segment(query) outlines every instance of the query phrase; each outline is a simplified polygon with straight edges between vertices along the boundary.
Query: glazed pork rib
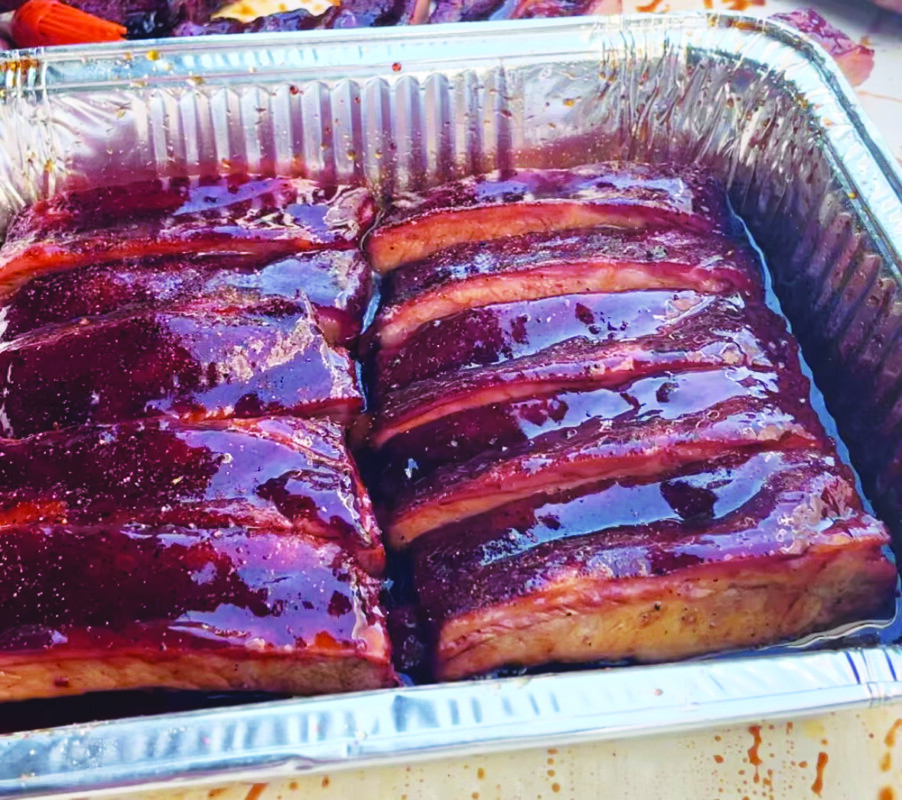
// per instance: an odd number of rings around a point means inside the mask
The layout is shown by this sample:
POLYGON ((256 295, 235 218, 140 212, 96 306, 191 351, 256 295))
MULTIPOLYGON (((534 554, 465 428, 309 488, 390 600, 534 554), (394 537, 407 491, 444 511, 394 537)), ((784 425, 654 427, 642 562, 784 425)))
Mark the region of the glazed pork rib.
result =
MULTIPOLYGON (((620 294, 599 298, 596 313, 602 308, 630 312, 632 317, 622 316, 620 325, 607 336, 576 336, 544 348, 539 353, 410 383, 405 388, 386 393, 376 416, 371 440, 379 448, 393 437, 452 414, 483 407, 495 403, 552 394, 560 391, 618 386, 649 375, 741 365, 753 369, 769 369, 786 358, 787 333, 783 321, 764 307, 751 307, 734 298, 717 298, 696 307, 697 313, 664 312, 649 315, 641 302, 627 309, 620 294)), ((430 356, 411 353, 410 358, 430 356)))
POLYGON ((531 496, 425 536, 415 544, 415 578, 420 599, 435 630, 437 676, 450 680, 510 665, 529 666, 555 662, 635 659, 657 661, 784 640, 880 612, 895 583, 896 571, 884 552, 890 540, 883 524, 862 512, 849 472, 832 457, 808 451, 758 453, 748 458, 731 456, 648 480, 612 482, 577 491, 531 496))
POLYGON ((107 526, 33 526, 6 527, 0 540, 0 700, 46 697, 92 691, 157 687, 208 691, 251 690, 307 694, 366 689, 395 685, 385 622, 379 603, 380 582, 362 572, 339 545, 294 533, 249 532, 240 528, 201 529, 177 527, 107 526))
MULTIPOLYGON (((589 419, 609 420, 611 426, 628 425, 641 432, 641 425, 657 420, 678 423, 683 416, 701 414, 729 400, 767 401, 787 405, 788 399, 807 396, 809 384, 801 374, 784 371, 753 371, 740 367, 668 374, 639 379, 624 386, 581 391, 564 391, 552 395, 497 403, 479 409, 462 411, 410 430, 391 439, 379 451, 379 486, 383 505, 390 506, 415 492, 417 483, 425 479, 438 469, 492 455, 496 458, 513 449, 536 446, 569 436, 589 419)), ((802 403, 796 409, 796 416, 813 432, 820 430, 816 420, 802 403)))
POLYGON ((572 489, 603 479, 651 476, 728 453, 780 449, 831 449, 816 416, 805 403, 777 391, 767 397, 733 396, 724 400, 714 399, 706 409, 671 419, 654 417, 630 421, 592 417, 577 427, 560 429, 499 454, 491 452, 464 462, 435 470, 429 477, 413 485, 409 495, 401 498, 384 528, 390 544, 401 548, 429 531, 536 493, 572 489))
POLYGON ((680 229, 646 230, 599 229, 574 232, 537 233, 484 243, 480 242, 460 244, 399 268, 385 277, 382 287, 382 304, 374 327, 381 347, 395 348, 422 326, 463 311, 490 305, 579 293, 620 292, 641 289, 689 289, 704 293, 726 293, 736 291, 754 299, 762 296, 761 267, 750 248, 732 237, 714 232, 700 233, 680 229))
POLYGON ((762 266, 718 183, 694 170, 607 164, 567 170, 523 170, 478 177, 397 199, 366 243, 381 278, 381 307, 369 334, 374 385, 368 456, 388 544, 413 563, 413 584, 433 635, 435 676, 444 680, 557 662, 661 660, 777 642, 885 611, 897 577, 888 555, 887 529, 863 511, 850 470, 842 464, 809 401, 810 387, 785 321, 766 306, 762 266))
POLYGON ((340 542, 371 574, 382 574, 385 556, 371 504, 345 444, 342 427, 332 421, 283 418, 187 423, 155 420, 83 427, 41 434, 18 440, 0 440, 0 525, 22 525, 27 523, 84 525, 133 523, 209 528, 238 526, 275 533, 281 530, 340 542))
POLYGON ((357 338, 372 290, 371 270, 358 250, 320 250, 273 260, 256 254, 229 253, 195 254, 130 259, 40 275, 5 297, 0 313, 0 341, 10 341, 18 336, 55 324, 63 324, 111 313, 152 308, 165 308, 194 299, 236 305, 282 303, 286 310, 302 305, 309 299, 316 313, 316 319, 329 343, 347 345, 357 338))
POLYGON ((201 302, 181 308, 105 317, 26 335, 0 347, 0 437, 16 438, 52 429, 87 423, 103 423, 163 415, 188 420, 276 415, 323 415, 347 421, 361 408, 362 399, 355 367, 346 351, 328 346, 308 304, 286 312, 281 303, 262 307, 232 308, 201 302))
POLYGON ((380 224, 367 239, 367 249, 373 266, 384 274, 405 263, 416 262, 444 249, 465 243, 487 242, 530 233, 584 229, 602 226, 630 229, 679 226, 704 232, 734 228, 722 188, 706 173, 687 168, 609 163, 580 166, 572 169, 526 169, 492 173, 450 183, 419 193, 403 193, 394 197, 380 224))
POLYGON ((324 188, 308 180, 283 178, 240 179, 224 178, 189 183, 185 180, 155 181, 69 192, 35 203, 16 216, 8 229, 6 243, 0 251, 0 284, 10 284, 42 272, 85 266, 123 258, 218 251, 246 253, 276 257, 313 249, 353 248, 374 217, 374 202, 366 189, 324 188))
POLYGON ((535 300, 493 304, 461 312, 422 326, 398 348, 381 348, 377 354, 375 380, 378 396, 383 397, 413 383, 475 367, 496 364, 535 355, 552 346, 573 339, 602 343, 665 335, 685 324, 695 315, 716 314, 719 307, 737 307, 735 302, 691 291, 631 291, 615 294, 573 294, 535 300))

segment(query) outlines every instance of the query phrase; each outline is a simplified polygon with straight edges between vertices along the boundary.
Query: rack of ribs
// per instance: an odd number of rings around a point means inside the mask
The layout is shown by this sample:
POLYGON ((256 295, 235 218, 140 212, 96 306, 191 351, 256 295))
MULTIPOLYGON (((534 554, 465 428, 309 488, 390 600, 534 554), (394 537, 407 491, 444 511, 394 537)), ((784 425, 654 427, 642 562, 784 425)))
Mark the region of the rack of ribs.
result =
POLYGON ((18 215, 0 252, 0 370, 0 698, 7 700, 116 689, 252 690, 304 694, 370 689, 397 684, 382 597, 385 553, 372 505, 346 444, 346 426, 354 423, 364 404, 358 366, 344 345, 354 348, 371 295, 373 274, 357 245, 375 210, 366 189, 320 187, 306 180, 277 178, 154 183, 71 192, 36 204, 18 215))
POLYGON ((74 192, 44 201, 17 215, 0 260, 0 590, 0 700, 119 688, 253 689, 304 694, 395 684, 381 578, 387 565, 380 529, 416 595, 396 616, 400 663, 423 664, 414 629, 425 620, 435 677, 449 681, 512 666, 662 660, 776 643, 884 613, 897 581, 885 526, 865 511, 850 472, 814 410, 795 341, 767 299, 760 260, 716 179, 695 168, 610 163, 555 170, 524 169, 478 176, 392 198, 371 232, 376 206, 368 191, 287 178, 164 182, 74 192), (380 306, 361 335, 373 288, 371 267, 380 272, 380 306), (345 443, 350 434, 365 456, 363 481, 345 443))
POLYGON ((717 182, 700 171, 667 166, 608 164, 565 170, 524 170, 473 178, 396 198, 366 245, 382 277, 381 304, 366 338, 373 405, 364 437, 377 506, 389 546, 412 563, 414 589, 430 630, 435 676, 447 681, 504 668, 575 662, 656 661, 780 642, 886 613, 896 581, 886 527, 864 511, 853 478, 813 409, 795 341, 766 298, 761 263, 717 182))

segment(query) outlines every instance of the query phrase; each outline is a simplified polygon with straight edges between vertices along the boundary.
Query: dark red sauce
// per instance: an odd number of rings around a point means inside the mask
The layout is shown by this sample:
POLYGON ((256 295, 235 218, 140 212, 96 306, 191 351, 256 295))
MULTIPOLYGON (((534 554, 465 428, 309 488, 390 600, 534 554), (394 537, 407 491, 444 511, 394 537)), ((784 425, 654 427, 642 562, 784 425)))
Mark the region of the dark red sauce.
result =
POLYGON ((363 403, 354 366, 345 352, 326 348, 321 332, 307 313, 282 315, 280 307, 266 312, 220 309, 215 306, 178 312, 148 312, 69 326, 36 336, 19 339, 0 348, 0 436, 16 437, 67 426, 165 415, 186 419, 260 416, 266 414, 331 415, 345 419, 363 403))
POLYGON ((356 631, 362 618, 370 624, 376 622, 376 583, 357 571, 338 546, 297 535, 251 533, 238 529, 209 530, 165 527, 152 532, 139 526, 82 528, 29 526, 6 528, 0 564, 0 652, 115 650, 120 653, 149 652, 166 659, 168 651, 211 647, 244 650, 250 655, 287 648, 324 652, 359 646, 356 631))

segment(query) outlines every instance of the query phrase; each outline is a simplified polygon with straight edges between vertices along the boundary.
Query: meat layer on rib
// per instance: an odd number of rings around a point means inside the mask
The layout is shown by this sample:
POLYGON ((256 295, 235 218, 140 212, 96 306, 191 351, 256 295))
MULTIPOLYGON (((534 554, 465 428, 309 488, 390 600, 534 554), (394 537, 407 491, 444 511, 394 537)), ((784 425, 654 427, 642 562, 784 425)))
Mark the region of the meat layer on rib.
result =
MULTIPOLYGON (((643 424, 666 420, 676 425, 683 417, 702 414, 728 401, 771 402, 791 408, 791 398, 805 396, 809 385, 803 377, 772 371, 754 371, 739 367, 666 374, 638 379, 621 387, 579 391, 564 391, 547 396, 503 402, 473 410, 462 411, 408 431, 388 441, 379 451, 379 486, 383 503, 390 507, 416 494, 435 470, 475 459, 502 459, 519 448, 539 446, 577 435, 574 431, 591 420, 607 420, 610 427, 626 425, 641 435, 643 424)), ((806 404, 796 404, 794 411, 796 417, 813 432, 819 431, 819 424, 806 404)))
MULTIPOLYGON (((529 355, 471 369, 463 368, 451 373, 411 383, 381 397, 371 439, 378 448, 393 437, 453 414, 511 400, 532 398, 567 390, 620 386, 649 375, 741 365, 753 369, 771 369, 791 356, 784 322, 764 307, 748 305, 736 298, 715 297, 710 303, 700 303, 682 315, 674 307, 657 315, 648 313, 644 301, 629 307, 620 294, 601 299, 597 308, 626 311, 620 326, 606 337, 578 336, 565 339, 529 355)), ((428 354, 412 354, 411 358, 429 358, 428 354)))
POLYGON ((373 266, 383 273, 456 245, 491 241, 530 233, 594 228, 600 226, 631 230, 673 225, 703 232, 735 228, 721 188, 706 172, 658 166, 611 163, 590 165, 564 170, 515 170, 469 178, 417 193, 402 193, 394 197, 379 226, 368 236, 366 244, 373 266))
POLYGON ((67 426, 163 416, 192 420, 287 414, 303 416, 322 415, 348 421, 361 407, 362 399, 355 367, 346 351, 328 346, 308 303, 287 311, 281 303, 235 308, 203 301, 178 308, 113 315, 29 334, 0 346, 0 436, 19 437, 67 426))
POLYGON ((216 302, 222 305, 283 304, 286 312, 310 300, 316 313, 316 319, 330 344, 350 344, 358 337, 371 292, 371 270, 358 250, 321 250, 273 260, 261 255, 228 252, 137 258, 39 275, 4 298, 0 318, 0 342, 55 324, 62 324, 127 310, 165 308, 191 300, 216 302))
POLYGON ((413 486, 409 495, 402 498, 388 519, 385 530, 389 543, 400 547, 432 529, 479 514, 531 494, 579 487, 599 479, 638 476, 650 476, 734 452, 752 452, 764 449, 828 449, 823 431, 809 407, 778 391, 766 397, 732 396, 725 400, 713 400, 707 409, 671 420, 652 417, 630 423, 612 419, 592 418, 575 427, 559 430, 499 454, 488 453, 465 462, 436 470, 431 476, 413 486))
POLYGON ((415 575, 419 596, 436 631, 435 670, 441 678, 454 679, 507 666, 531 666, 550 662, 639 660, 657 661, 796 638, 814 630, 878 613, 892 593, 897 574, 884 553, 889 540, 885 527, 861 510, 850 472, 832 456, 804 450, 724 457, 673 472, 609 482, 562 493, 533 495, 426 535, 414 545, 415 575))
POLYGON ((157 687, 207 691, 250 690, 307 694, 375 688, 395 684, 384 617, 379 604, 380 582, 361 571, 339 545, 294 532, 250 532, 241 528, 146 527, 133 525, 87 527, 34 525, 7 527, 0 538, 0 701, 97 691, 157 687))
POLYGON ((208 528, 237 526, 273 532, 291 530, 341 543, 374 575, 383 572, 384 553, 370 502, 345 444, 342 427, 329 420, 263 419, 188 424, 155 420, 83 427, 41 434, 18 440, 0 440, 0 525, 21 525, 26 523, 88 525, 134 523, 208 528))
POLYGON ((397 268, 384 279, 381 289, 381 308, 373 328, 379 344, 385 348, 396 348, 426 325, 459 313, 500 303, 522 302, 561 295, 658 289, 693 290, 702 293, 727 293, 735 290, 751 297, 761 297, 760 266, 749 248, 742 248, 733 238, 713 233, 701 234, 684 230, 636 231, 599 229, 577 232, 531 234, 487 243, 468 243, 449 248, 417 262, 397 268))
POLYGON ((616 293, 585 293, 487 305, 464 311, 423 325, 398 347, 378 349, 374 382, 379 398, 415 383, 476 367, 497 364, 536 355, 545 349, 570 340, 603 343, 665 335, 688 323, 694 315, 716 314, 719 308, 737 308, 737 302, 691 291, 652 290, 616 293))
POLYGON ((308 180, 283 178, 237 179, 223 178, 191 183, 183 180, 157 181, 74 191, 39 201, 16 216, 11 223, 0 256, 0 284, 10 284, 40 273, 125 258, 209 252, 238 252, 277 257, 313 249, 354 247, 374 216, 374 200, 366 190, 344 187, 324 188, 308 180))

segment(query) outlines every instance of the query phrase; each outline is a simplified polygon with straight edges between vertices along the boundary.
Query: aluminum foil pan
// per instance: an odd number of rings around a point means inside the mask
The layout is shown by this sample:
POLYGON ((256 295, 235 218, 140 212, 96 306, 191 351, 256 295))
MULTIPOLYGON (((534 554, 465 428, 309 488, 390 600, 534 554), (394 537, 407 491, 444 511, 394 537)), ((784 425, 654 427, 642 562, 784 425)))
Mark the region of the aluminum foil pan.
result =
MULTIPOLYGON (((899 533, 902 502, 902 302, 902 180, 896 165, 827 55, 778 24, 725 15, 644 15, 640 17, 501 23, 390 30, 224 38, 14 54, 0 60, 0 224, 22 204, 63 188, 155 177, 229 173, 292 173, 368 184, 384 194, 504 166, 558 165, 613 158, 702 162, 721 177, 768 259, 774 285, 875 507, 899 533)), ((845 649, 778 651, 670 665, 585 671, 219 708, 0 736, 0 795, 84 794, 133 784, 275 777, 286 773, 640 734, 881 703, 902 697, 902 649, 892 644, 895 632, 870 630, 845 649)))

